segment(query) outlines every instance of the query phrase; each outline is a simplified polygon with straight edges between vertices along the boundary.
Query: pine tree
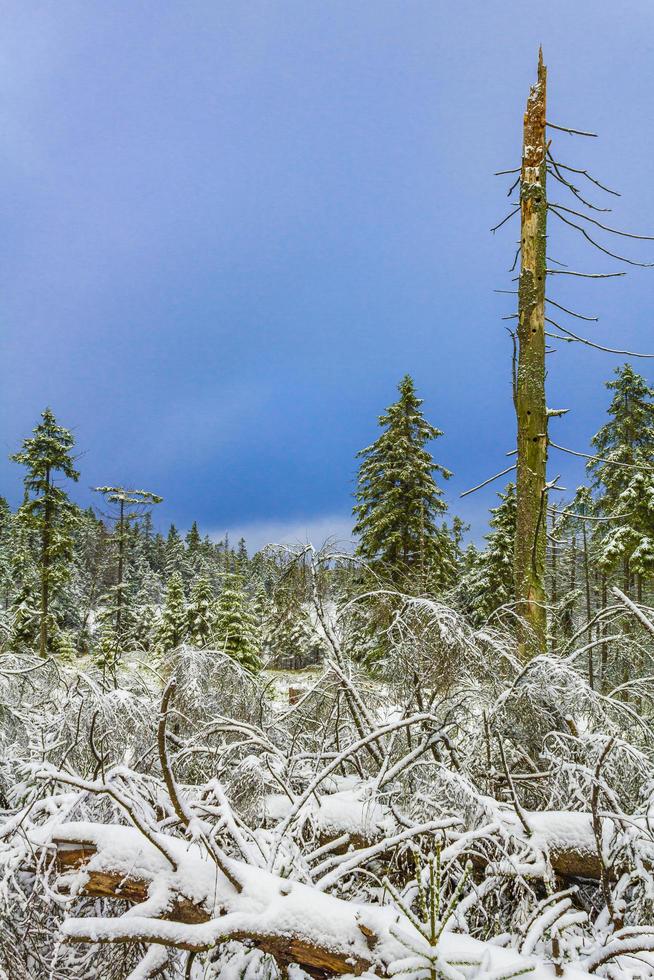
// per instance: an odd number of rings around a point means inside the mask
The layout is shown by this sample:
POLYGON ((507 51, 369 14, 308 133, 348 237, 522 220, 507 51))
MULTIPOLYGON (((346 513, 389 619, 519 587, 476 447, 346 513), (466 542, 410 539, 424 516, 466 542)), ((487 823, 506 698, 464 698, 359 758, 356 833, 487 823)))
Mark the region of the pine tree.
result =
POLYGON ((58 473, 76 482, 80 476, 73 464, 72 452, 74 441, 72 434, 58 424, 51 410, 47 408, 42 414, 42 420, 33 431, 33 436, 24 440, 22 449, 10 458, 28 469, 24 482, 27 498, 21 509, 21 515, 30 529, 39 535, 40 607, 39 654, 47 657, 52 595, 63 585, 70 571, 72 539, 73 512, 66 492, 54 482, 58 473))
POLYGON ((183 575, 188 571, 184 546, 183 542, 175 525, 171 523, 165 543, 165 574, 168 579, 175 573, 179 573, 183 575))
POLYGON ((132 639, 136 648, 147 651, 151 649, 157 638, 157 606, 159 590, 159 584, 152 572, 152 581, 146 579, 136 597, 134 605, 134 619, 132 629, 132 639))
POLYGON ((243 577, 247 575, 249 560, 245 539, 241 537, 238 542, 236 554, 235 565, 237 574, 243 577))
POLYGON ((503 492, 498 493, 501 502, 497 507, 491 508, 490 531, 486 538, 487 546, 484 551, 470 556, 472 566, 464 582, 464 589, 467 595, 467 601, 473 620, 479 624, 485 622, 495 610, 504 605, 515 601, 515 589, 513 569, 516 526, 516 491, 515 484, 509 483, 503 492))
POLYGON ((248 606, 248 601, 240 577, 231 573, 226 578, 219 599, 215 630, 219 648, 248 670, 255 672, 261 668, 258 638, 254 618, 248 606))
POLYGON ((112 587, 109 602, 113 610, 116 641, 119 649, 123 646, 128 631, 129 601, 134 592, 126 578, 125 574, 130 542, 134 537, 133 531, 137 522, 149 508, 162 502, 162 497, 149 491, 109 486, 96 487, 95 491, 103 495, 106 502, 116 510, 108 515, 115 525, 113 537, 116 553, 115 583, 112 587))
POLYGON ((197 522, 193 521, 192 525, 189 531, 186 535, 185 540, 187 550, 190 556, 194 557, 199 550, 201 546, 202 541, 198 527, 197 522))
POLYGON ((395 579, 401 579, 409 572, 429 567, 437 579, 444 559, 442 528, 437 525, 437 518, 447 510, 442 491, 433 478, 434 470, 447 480, 451 475, 450 471, 435 463, 424 445, 443 433, 427 422, 420 411, 422 400, 417 397, 413 380, 407 374, 398 386, 400 397, 378 420, 383 432, 373 444, 356 455, 363 460, 360 467, 354 512, 357 519, 353 532, 361 538, 356 553, 367 559, 382 562, 395 579))
POLYGON ((183 583, 180 573, 175 571, 169 578, 161 620, 159 625, 157 646, 164 653, 173 650, 184 641, 187 631, 187 617, 183 583))
POLYGON ((607 571, 622 567, 624 591, 629 592, 632 574, 642 575, 650 573, 654 565, 654 391, 628 363, 615 370, 617 377, 605 386, 614 393, 608 410, 609 420, 593 438, 592 445, 599 459, 589 462, 588 468, 593 476, 593 488, 597 494, 597 507, 600 515, 613 517, 604 530, 599 555, 600 564, 607 571))
POLYGON ((206 576, 199 576, 195 581, 192 589, 187 610, 188 641, 192 645, 200 649, 211 646, 214 632, 215 618, 215 602, 210 581, 206 576))
POLYGON ((285 596, 274 603, 265 627, 265 646, 269 650, 275 666, 298 669, 304 667, 317 646, 316 638, 303 607, 291 597, 285 596))
POLYGON ((37 642, 39 634, 39 598, 36 588, 31 583, 26 583, 15 597, 10 621, 9 648, 16 652, 25 652, 33 648, 37 642))

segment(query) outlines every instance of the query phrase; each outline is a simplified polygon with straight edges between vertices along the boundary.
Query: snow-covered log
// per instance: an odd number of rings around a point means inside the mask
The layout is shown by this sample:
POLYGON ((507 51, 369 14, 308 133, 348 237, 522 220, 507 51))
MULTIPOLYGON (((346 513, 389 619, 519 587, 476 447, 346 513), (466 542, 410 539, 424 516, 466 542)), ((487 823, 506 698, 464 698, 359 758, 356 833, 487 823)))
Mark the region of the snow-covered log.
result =
MULTIPOLYGON (((512 809, 490 798, 486 798, 487 809, 493 812, 496 824, 496 832, 513 837, 527 845, 532 853, 533 875, 542 875, 550 868, 558 877, 600 880, 601 869, 590 811, 521 811, 531 831, 528 837, 520 820, 512 809)), ((363 847, 390 837, 399 829, 391 810, 365 795, 361 783, 356 790, 346 790, 323 795, 318 802, 310 800, 312 819, 319 833, 321 844, 342 839, 341 851, 350 846, 363 847)), ((280 795, 267 798, 267 812, 278 818, 288 811, 290 805, 288 799, 280 795)), ((475 846, 467 854, 464 847, 460 851, 462 857, 468 857, 477 865, 484 864, 484 857, 475 846)), ((610 840, 615 828, 613 822, 603 819, 604 835, 610 840)), ((455 842, 448 853, 459 850, 455 842)))
MULTIPOLYGON (((174 870, 160 850, 133 828, 86 823, 67 823, 50 832, 32 830, 29 841, 38 856, 50 855, 58 873, 57 888, 70 894, 85 894, 125 900, 134 904, 119 918, 66 918, 61 929, 69 943, 146 943, 193 951, 205 951, 229 940, 248 941, 275 957, 280 965, 296 963, 316 978, 337 975, 394 975, 396 962, 411 948, 417 957, 433 954, 423 939, 393 906, 380 907, 341 899, 237 861, 230 861, 230 869, 241 885, 239 892, 192 843, 166 838, 166 847, 177 863, 174 870)), ((553 975, 551 966, 538 959, 451 931, 445 931, 441 937, 439 958, 448 976, 465 976, 449 963, 483 967, 490 975, 515 975, 520 972, 540 980, 553 975)), ((560 975, 577 980, 591 975, 581 970, 566 968, 560 975)))

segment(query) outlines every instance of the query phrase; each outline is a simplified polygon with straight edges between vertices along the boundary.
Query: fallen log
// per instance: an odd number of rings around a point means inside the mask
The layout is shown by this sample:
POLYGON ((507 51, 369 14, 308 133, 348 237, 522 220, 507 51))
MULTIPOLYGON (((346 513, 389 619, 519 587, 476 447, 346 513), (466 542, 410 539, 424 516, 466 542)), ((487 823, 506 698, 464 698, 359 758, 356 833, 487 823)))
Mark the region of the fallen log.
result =
MULTIPOLYGON (((71 893, 125 900, 132 905, 121 917, 67 918, 62 925, 63 938, 72 943, 147 943, 196 952, 211 950, 228 939, 247 942, 272 955, 282 967, 295 962, 316 979, 370 972, 379 977, 388 976, 388 967, 409 949, 431 956, 433 949, 391 905, 382 907, 346 901, 299 882, 287 880, 232 859, 229 868, 240 884, 239 891, 194 843, 166 836, 166 850, 176 858, 174 869, 154 843, 132 827, 68 823, 53 829, 31 829, 28 842, 39 857, 49 856, 58 874, 58 886, 71 893)), ((443 963, 466 961, 509 976, 527 972, 535 980, 551 978, 551 966, 544 961, 446 930, 439 939, 439 956, 443 963)), ((565 967, 562 975, 571 980, 589 979, 588 972, 565 967)))
POLYGON ((230 862, 243 886, 238 894, 217 868, 193 846, 184 841, 168 838, 165 845, 178 855, 178 870, 171 870, 151 843, 131 827, 70 824, 60 827, 50 840, 39 841, 36 833, 31 841, 50 852, 59 877, 59 886, 74 894, 125 900, 133 906, 122 918, 90 918, 66 920, 62 931, 69 941, 93 943, 156 943, 194 952, 206 951, 227 940, 249 941, 284 965, 295 962, 316 978, 348 974, 359 975, 372 967, 371 949, 375 942, 375 930, 355 920, 356 907, 297 882, 292 882, 239 862, 230 862))

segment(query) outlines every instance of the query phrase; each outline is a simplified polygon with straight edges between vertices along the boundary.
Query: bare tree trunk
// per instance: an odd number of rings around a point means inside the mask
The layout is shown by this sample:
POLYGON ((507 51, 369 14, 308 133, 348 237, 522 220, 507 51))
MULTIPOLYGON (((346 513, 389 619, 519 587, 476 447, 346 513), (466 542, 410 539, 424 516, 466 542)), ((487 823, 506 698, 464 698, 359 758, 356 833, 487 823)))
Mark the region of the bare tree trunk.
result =
MULTIPOLYGON (((517 423, 517 521, 514 568, 518 608, 533 633, 536 650, 544 650, 546 645, 545 572, 546 535, 545 530, 546 499, 547 419, 545 392, 545 289, 546 267, 546 71, 540 51, 539 56, 538 81, 531 89, 524 118, 524 133, 521 181, 521 264, 518 295, 518 340, 519 344, 516 399, 517 423)), ((521 644, 523 654, 527 655, 527 638, 523 636, 521 644)))
POLYGON ((558 601, 557 557, 556 522, 554 514, 552 515, 551 526, 551 580, 550 587, 552 608, 553 612, 550 618, 550 644, 552 653, 556 653, 557 649, 557 638, 558 618, 555 614, 558 601))

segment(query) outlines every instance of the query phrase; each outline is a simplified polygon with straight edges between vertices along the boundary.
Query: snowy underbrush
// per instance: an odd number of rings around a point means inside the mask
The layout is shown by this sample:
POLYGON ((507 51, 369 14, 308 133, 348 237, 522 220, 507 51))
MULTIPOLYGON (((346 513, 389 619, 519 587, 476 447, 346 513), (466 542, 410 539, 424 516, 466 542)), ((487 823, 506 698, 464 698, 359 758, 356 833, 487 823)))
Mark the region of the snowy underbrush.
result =
POLYGON ((407 978, 611 977, 654 977, 653 740, 650 703, 597 694, 577 671, 577 651, 519 662, 510 636, 472 628, 451 609, 428 600, 405 600, 387 629, 386 655, 373 680, 357 666, 346 623, 336 615, 324 627, 331 654, 321 670, 306 675, 291 705, 265 676, 252 676, 219 651, 180 648, 160 667, 118 669, 115 678, 36 657, 5 655, 0 663, 0 978, 262 978, 349 975, 407 978))

